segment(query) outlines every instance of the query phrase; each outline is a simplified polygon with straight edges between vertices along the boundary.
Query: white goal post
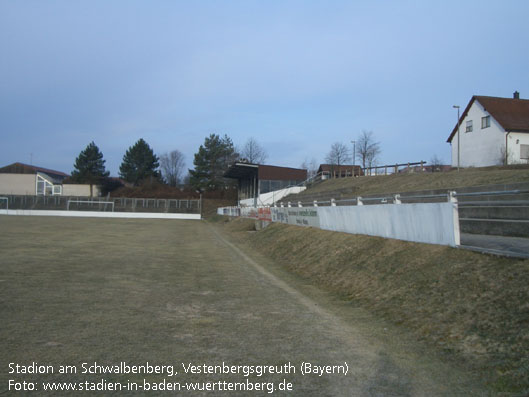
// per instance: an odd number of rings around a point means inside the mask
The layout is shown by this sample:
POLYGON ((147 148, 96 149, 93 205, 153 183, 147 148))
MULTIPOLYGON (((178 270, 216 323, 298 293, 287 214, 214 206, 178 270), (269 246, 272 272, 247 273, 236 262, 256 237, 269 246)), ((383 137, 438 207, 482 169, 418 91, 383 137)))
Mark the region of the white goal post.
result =
POLYGON ((68 200, 67 204, 67 208, 68 212, 70 209, 70 205, 71 203, 80 204, 97 204, 99 205, 104 204, 106 208, 107 204, 111 205, 111 211, 114 212, 114 202, 105 201, 89 200, 68 200))

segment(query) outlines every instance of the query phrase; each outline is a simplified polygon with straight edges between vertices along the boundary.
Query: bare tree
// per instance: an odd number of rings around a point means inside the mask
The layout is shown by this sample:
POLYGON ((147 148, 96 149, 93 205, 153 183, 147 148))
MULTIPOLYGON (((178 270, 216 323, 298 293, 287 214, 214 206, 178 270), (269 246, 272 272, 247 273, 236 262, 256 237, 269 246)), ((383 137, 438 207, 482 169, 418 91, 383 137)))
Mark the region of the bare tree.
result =
POLYGON ((249 138, 242 148, 241 153, 241 157, 248 161, 250 163, 259 164, 263 164, 266 160, 268 156, 264 148, 253 138, 249 138))
POLYGON ((357 159, 359 159, 361 163, 363 168, 375 166, 378 159, 380 152, 381 154, 380 143, 375 141, 373 132, 369 131, 363 130, 360 136, 356 142, 357 147, 356 152, 357 159))
POLYGON ((332 165, 338 165, 336 166, 342 165, 351 160, 351 156, 350 155, 349 150, 345 144, 339 142, 335 142, 337 143, 332 144, 330 152, 327 155, 325 159, 326 162, 332 165))
POLYGON ((443 164, 442 158, 441 160, 436 153, 430 160, 430 165, 433 173, 434 172, 441 171, 441 168, 443 164))
POLYGON ((160 166, 163 178, 166 183, 171 186, 177 186, 181 180, 183 174, 184 166, 185 168, 184 156, 181 152, 177 150, 173 150, 160 156, 160 166))
POLYGON ((346 162, 351 160, 351 155, 350 157, 349 151, 346 145, 337 141, 336 143, 332 144, 330 152, 327 155, 325 159, 326 162, 331 165, 331 177, 335 177, 335 166, 339 168, 339 166, 345 164, 346 162))
POLYGON ((307 178, 311 178, 315 176, 317 174, 318 166, 317 160, 315 158, 309 159, 311 160, 305 159, 303 162, 300 166, 301 169, 306 169, 307 171, 307 178))

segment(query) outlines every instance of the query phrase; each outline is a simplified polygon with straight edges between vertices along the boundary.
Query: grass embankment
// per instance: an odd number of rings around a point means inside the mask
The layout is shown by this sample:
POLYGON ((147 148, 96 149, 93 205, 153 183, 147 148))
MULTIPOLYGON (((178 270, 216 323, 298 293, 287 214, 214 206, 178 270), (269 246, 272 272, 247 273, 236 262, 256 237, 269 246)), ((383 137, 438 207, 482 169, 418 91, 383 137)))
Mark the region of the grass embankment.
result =
POLYGON ((300 198, 310 194, 345 190, 341 194, 342 199, 360 195, 397 193, 422 190, 453 189, 460 187, 500 184, 506 184, 529 181, 529 165, 519 165, 518 166, 475 168, 469 168, 447 172, 429 173, 409 173, 386 175, 380 175, 375 177, 339 178, 328 180, 310 187, 306 191, 294 196, 300 198))
MULTIPOLYGON (((529 393, 529 261, 492 256, 441 246, 412 243, 395 240, 333 232, 280 224, 274 224, 256 233, 239 233, 251 246, 291 271, 309 280, 314 284, 341 295, 373 313, 409 330, 419 338, 470 363, 491 379, 492 387, 501 392, 529 393)), ((228 224, 227 229, 233 231, 250 230, 254 224, 247 220, 237 220, 228 224)))

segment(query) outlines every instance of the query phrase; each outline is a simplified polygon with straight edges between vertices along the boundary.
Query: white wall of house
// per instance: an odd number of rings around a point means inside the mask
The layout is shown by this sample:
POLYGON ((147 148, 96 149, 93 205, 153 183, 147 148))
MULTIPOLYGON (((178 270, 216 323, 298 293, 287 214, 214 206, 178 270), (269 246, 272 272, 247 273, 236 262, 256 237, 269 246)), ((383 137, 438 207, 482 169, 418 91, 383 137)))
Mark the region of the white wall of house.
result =
POLYGON ((36 189, 36 174, 22 174, 4 173, 0 173, 0 194, 9 195, 35 195, 36 189))
MULTIPOLYGON (((4 173, 0 173, 0 195, 36 195, 36 174, 24 174, 4 173)), ((90 185, 86 184, 62 184, 62 196, 78 196, 86 197, 90 196, 90 185)), ((95 197, 100 196, 100 186, 94 185, 93 188, 93 196, 95 197)))
MULTIPOLYGON (((75 196, 86 197, 90 196, 90 184, 62 184, 62 196, 75 196)), ((94 184, 92 194, 95 198, 96 197, 100 196, 100 186, 94 184)))
POLYGON ((509 164, 529 163, 529 133, 522 133, 512 132, 508 134, 507 143, 507 150, 509 157, 509 164))
MULTIPOLYGON (((460 142, 461 146, 460 153, 460 167, 479 167, 496 165, 500 164, 504 146, 505 146, 505 131, 501 125, 489 114, 477 100, 475 100, 466 116, 462 121, 460 127, 460 142), (490 127, 482 128, 482 118, 490 115, 490 127), (467 121, 472 121, 472 131, 466 132, 467 121)), ((452 167, 458 167, 458 138, 456 133, 451 140, 452 156, 452 167)))

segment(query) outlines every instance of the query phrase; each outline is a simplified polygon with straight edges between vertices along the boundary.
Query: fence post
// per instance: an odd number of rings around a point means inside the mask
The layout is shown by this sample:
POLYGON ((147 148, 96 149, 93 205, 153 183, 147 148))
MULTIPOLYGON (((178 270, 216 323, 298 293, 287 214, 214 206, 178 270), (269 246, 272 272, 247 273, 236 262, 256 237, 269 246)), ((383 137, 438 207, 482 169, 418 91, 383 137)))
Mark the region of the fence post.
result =
POLYGON ((461 243, 461 238, 459 220, 458 202, 457 195, 456 191, 450 191, 448 195, 449 202, 453 203, 452 208, 453 206, 453 224, 454 240, 454 244, 458 247, 461 243))

